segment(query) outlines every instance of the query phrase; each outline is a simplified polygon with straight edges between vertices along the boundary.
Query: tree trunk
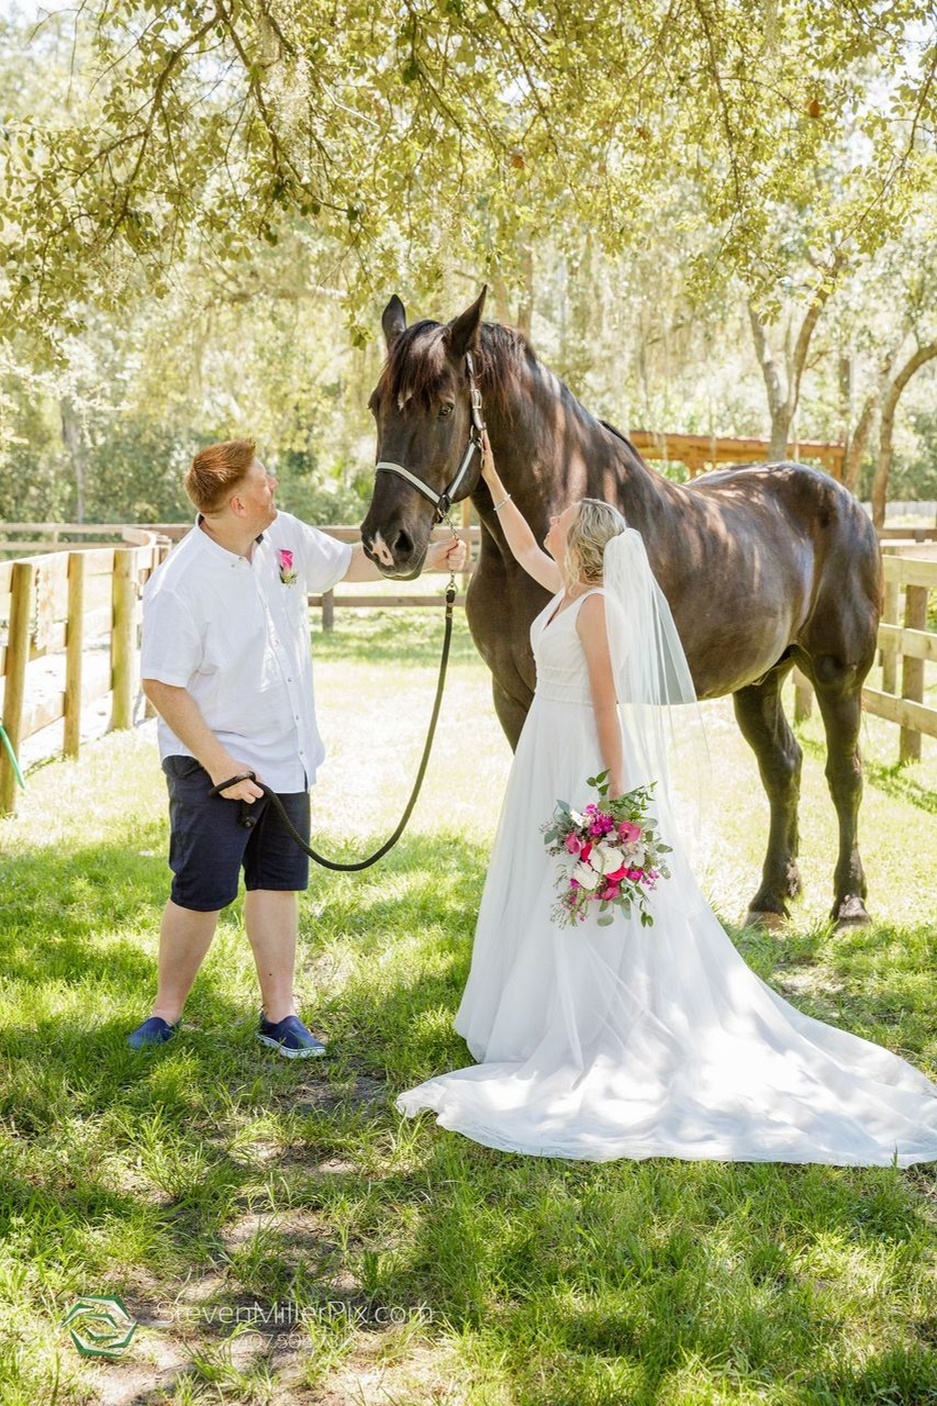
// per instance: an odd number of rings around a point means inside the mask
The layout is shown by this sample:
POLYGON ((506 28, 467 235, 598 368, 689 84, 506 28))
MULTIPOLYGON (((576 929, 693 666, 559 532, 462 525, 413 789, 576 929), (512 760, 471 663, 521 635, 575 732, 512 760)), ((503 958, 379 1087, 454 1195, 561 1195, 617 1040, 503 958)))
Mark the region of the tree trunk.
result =
POLYGON ((839 481, 843 481, 845 470, 845 462, 851 441, 852 417, 853 363, 850 354, 840 352, 838 366, 838 384, 842 433, 844 444, 844 459, 839 465, 835 465, 830 471, 832 476, 839 481))
POLYGON ((64 397, 60 402, 60 410, 63 441, 66 452, 71 464, 75 489, 75 504, 74 521, 82 524, 85 519, 85 488, 87 464, 87 446, 81 421, 70 398, 64 397))
POLYGON ((761 321, 753 305, 749 303, 749 314, 755 348, 766 387, 771 428, 770 444, 767 458, 772 461, 786 458, 789 429, 793 413, 789 396, 783 389, 779 370, 768 343, 766 327, 761 321))
POLYGON ((937 341, 919 347, 908 359, 887 387, 882 403, 878 458, 874 475, 871 494, 873 524, 880 530, 884 527, 888 494, 888 485, 893 454, 893 440, 894 420, 898 402, 908 382, 922 365, 937 357, 937 341))
POLYGON ((749 314, 755 347, 766 388, 771 425, 771 432, 768 457, 771 462, 787 458, 790 430, 798 404, 802 377, 806 366, 810 343, 820 317, 832 291, 844 260, 837 254, 813 295, 805 313, 787 367, 787 387, 783 387, 779 370, 768 343, 767 332, 753 305, 749 301, 749 314))
POLYGON ((858 478, 872 432, 876 412, 886 393, 895 359, 900 347, 888 351, 883 358, 876 387, 867 394, 854 431, 847 439, 843 478, 844 485, 851 491, 855 492, 858 478))
POLYGON ((532 321, 534 297, 534 268, 533 249, 529 239, 520 248, 520 282, 518 304, 516 314, 512 311, 508 286, 502 275, 496 274, 492 277, 491 282, 495 305, 495 314, 498 320, 504 324, 515 326, 526 335, 530 335, 532 321))
POLYGON ((494 297, 496 319, 503 324, 508 324, 512 322, 508 289, 504 277, 498 273, 494 273, 491 279, 492 290, 494 297))
POLYGON ((870 391, 865 400, 854 431, 848 436, 843 466, 843 483, 850 491, 855 492, 855 487, 871 434, 879 391, 870 391))

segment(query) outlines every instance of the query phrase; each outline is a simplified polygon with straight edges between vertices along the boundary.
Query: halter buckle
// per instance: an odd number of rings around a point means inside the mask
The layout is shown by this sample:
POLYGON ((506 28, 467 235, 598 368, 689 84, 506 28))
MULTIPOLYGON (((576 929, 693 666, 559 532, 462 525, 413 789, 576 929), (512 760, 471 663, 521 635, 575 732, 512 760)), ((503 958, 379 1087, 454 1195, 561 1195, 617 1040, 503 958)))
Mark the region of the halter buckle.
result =
POLYGON ((478 432, 483 432, 485 425, 482 409, 482 398, 480 390, 473 384, 470 391, 471 403, 471 413, 474 426, 478 432))

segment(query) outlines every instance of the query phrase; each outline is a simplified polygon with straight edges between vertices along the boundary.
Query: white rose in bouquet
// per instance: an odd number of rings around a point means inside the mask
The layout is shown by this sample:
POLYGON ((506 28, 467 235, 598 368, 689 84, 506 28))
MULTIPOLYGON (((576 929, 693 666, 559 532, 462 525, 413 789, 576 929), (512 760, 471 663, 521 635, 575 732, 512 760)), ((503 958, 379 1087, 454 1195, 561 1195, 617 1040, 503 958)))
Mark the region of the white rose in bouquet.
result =
POLYGON ((600 845, 593 848, 590 858, 592 865, 603 875, 617 871, 625 862, 622 850, 613 846, 600 845))
POLYGON ((600 874, 587 862, 578 862, 571 876, 584 889, 591 891, 599 884, 600 874))

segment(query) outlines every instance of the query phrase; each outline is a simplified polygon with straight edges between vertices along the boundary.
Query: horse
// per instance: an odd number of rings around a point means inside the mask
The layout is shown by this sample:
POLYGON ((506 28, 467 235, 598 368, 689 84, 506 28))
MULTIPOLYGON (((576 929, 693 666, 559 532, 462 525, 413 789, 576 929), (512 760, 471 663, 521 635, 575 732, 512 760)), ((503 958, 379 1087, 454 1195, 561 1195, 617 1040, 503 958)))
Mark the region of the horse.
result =
POLYGON ((774 927, 789 915, 788 901, 800 892, 798 814, 802 752, 782 708, 781 685, 796 663, 814 687, 825 731, 827 781, 838 819, 839 839, 831 917, 838 927, 867 923, 867 887, 856 836, 863 781, 858 744, 862 684, 875 656, 882 595, 881 551, 870 519, 850 492, 823 472, 795 462, 760 463, 711 472, 680 485, 650 469, 624 434, 589 413, 515 329, 482 320, 485 289, 472 306, 445 325, 425 319, 408 326, 404 306, 395 294, 381 317, 388 355, 369 403, 377 430, 377 468, 371 501, 361 529, 365 551, 387 578, 410 579, 420 574, 431 533, 452 502, 470 496, 481 524, 481 552, 467 591, 466 614, 474 642, 491 672, 495 710, 510 743, 515 747, 536 682, 528 628, 548 596, 513 560, 480 470, 481 403, 499 475, 540 542, 552 515, 585 496, 608 500, 642 534, 654 573, 668 598, 700 700, 731 694, 738 726, 754 751, 770 807, 770 830, 760 884, 745 921, 774 927))

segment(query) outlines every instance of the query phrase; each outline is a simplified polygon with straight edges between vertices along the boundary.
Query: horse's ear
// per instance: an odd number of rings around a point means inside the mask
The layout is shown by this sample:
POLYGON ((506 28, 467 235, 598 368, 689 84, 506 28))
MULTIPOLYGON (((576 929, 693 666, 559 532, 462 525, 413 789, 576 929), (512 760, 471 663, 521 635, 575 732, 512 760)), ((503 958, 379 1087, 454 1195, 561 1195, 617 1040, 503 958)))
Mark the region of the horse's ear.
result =
POLYGON ((382 323, 388 354, 392 349, 394 345, 407 326, 405 308, 399 297, 395 294, 391 298, 382 314, 382 323))
POLYGON ((446 339, 451 355, 458 361, 468 351, 474 349, 477 345, 480 323, 487 292, 487 285, 484 285, 478 298, 472 306, 449 324, 446 330, 446 339))

